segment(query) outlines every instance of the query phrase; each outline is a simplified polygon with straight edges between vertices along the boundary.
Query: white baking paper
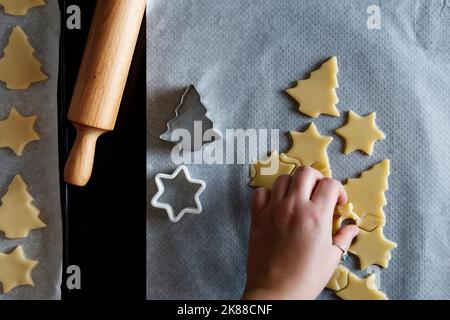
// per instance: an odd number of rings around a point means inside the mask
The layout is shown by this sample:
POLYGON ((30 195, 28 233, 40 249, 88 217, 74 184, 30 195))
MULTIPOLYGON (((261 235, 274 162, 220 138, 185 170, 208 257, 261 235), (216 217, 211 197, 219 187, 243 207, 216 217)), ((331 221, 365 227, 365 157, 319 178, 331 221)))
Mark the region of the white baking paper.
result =
MULTIPOLYGON (((450 169, 450 2, 443 0, 363 0, 359 1, 235 0, 224 1, 202 0, 149 0, 147 21, 148 79, 148 204, 156 191, 154 176, 160 172, 171 173, 177 166, 171 162, 171 145, 158 139, 171 118, 185 88, 192 83, 196 85, 216 127, 223 131, 228 128, 275 128, 280 130, 280 151, 285 151, 291 145, 287 133, 291 130, 302 130, 313 120, 321 133, 336 138, 328 150, 334 177, 341 180, 353 177, 385 158, 391 159, 391 174, 387 196, 385 236, 398 243, 388 269, 379 271, 380 287, 392 299, 417 299, 450 298, 450 198, 449 193, 450 169), (339 108, 343 116, 339 118, 323 116, 312 120, 298 113, 297 105, 282 92, 306 76, 330 56, 337 56, 339 65, 339 108), (346 156, 342 152, 342 141, 333 131, 343 124, 348 109, 364 115, 375 110, 379 126, 388 138, 376 144, 373 156, 368 157, 356 152, 346 156)), ((242 293, 245 281, 250 195, 248 165, 204 165, 188 165, 192 176, 206 181, 207 188, 202 195, 203 211, 199 216, 185 216, 177 225, 169 222, 164 211, 148 206, 147 239, 147 286, 149 299, 238 299, 242 293)), ((320 298, 332 298, 332 294, 327 290, 320 298)), ((354 259, 347 263, 354 270, 354 259)))

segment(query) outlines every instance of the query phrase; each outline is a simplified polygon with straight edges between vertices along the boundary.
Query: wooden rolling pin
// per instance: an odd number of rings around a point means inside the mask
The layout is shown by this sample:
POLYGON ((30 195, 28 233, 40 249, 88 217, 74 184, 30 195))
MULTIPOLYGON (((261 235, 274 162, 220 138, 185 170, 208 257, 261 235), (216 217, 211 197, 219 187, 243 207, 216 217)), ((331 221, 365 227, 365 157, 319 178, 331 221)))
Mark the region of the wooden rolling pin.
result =
POLYGON ((73 123, 77 130, 77 136, 64 169, 64 178, 67 183, 79 186, 85 186, 91 177, 97 140, 99 136, 106 132, 114 129, 115 124, 140 29, 144 14, 147 0, 98 0, 92 22, 87 42, 67 118, 73 123))

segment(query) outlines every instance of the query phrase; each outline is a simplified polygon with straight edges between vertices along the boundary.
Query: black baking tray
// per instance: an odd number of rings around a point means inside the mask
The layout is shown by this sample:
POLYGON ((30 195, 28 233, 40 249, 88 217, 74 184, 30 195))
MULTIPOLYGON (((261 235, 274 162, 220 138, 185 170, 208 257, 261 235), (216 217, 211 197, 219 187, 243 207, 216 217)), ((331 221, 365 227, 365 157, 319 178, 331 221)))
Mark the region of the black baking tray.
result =
POLYGON ((142 27, 114 132, 104 134, 98 141, 92 178, 87 186, 82 188, 71 186, 64 183, 62 174, 65 162, 75 137, 75 131, 72 125, 66 118, 96 1, 70 0, 59 0, 61 15, 61 27, 58 102, 59 126, 59 166, 64 240, 62 295, 62 299, 108 298, 145 299, 146 275, 146 85, 146 43, 145 20, 142 27), (81 290, 68 290, 66 284, 66 270, 68 265, 78 265, 81 270, 81 290), (66 28, 67 8, 71 5, 77 5, 81 10, 82 30, 70 30, 66 28))

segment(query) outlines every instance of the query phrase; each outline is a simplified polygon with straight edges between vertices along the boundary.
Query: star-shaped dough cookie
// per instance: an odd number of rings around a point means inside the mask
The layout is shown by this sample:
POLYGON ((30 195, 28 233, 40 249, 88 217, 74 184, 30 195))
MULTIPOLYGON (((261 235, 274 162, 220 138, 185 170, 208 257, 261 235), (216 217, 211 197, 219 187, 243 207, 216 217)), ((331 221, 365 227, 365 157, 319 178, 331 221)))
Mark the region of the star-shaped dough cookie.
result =
POLYGON ((192 178, 186 166, 180 165, 171 175, 160 173, 156 175, 155 180, 158 190, 158 191, 152 199, 151 203, 153 207, 164 209, 172 222, 178 222, 183 217, 185 213, 200 214, 202 211, 202 206, 200 200, 200 195, 204 190, 206 186, 205 182, 201 180, 192 178), (170 195, 172 195, 170 199, 164 199, 166 192, 170 195), (173 203, 169 203, 168 201, 173 201, 173 203))
POLYGON ((18 16, 22 16, 26 15, 29 9, 36 7, 43 6, 45 5, 45 1, 41 0, 0 0, 0 6, 4 7, 6 13, 12 15, 18 16))
POLYGON ((348 275, 348 283, 347 287, 341 290, 336 292, 337 296, 344 300, 388 300, 385 294, 376 288, 375 281, 376 279, 374 274, 362 279, 358 277, 354 274, 350 272, 348 275))
POLYGON ((9 115, 8 119, 0 121, 0 147, 8 147, 13 150, 16 155, 21 156, 23 152, 26 145, 31 142, 40 140, 39 136, 34 129, 34 125, 36 121, 36 116, 24 117, 14 108, 12 108, 9 115))
POLYGON ((20 26, 16 26, 13 30, 9 38, 9 42, 7 46, 4 50, 4 55, 0 60, 0 81, 6 82, 6 88, 14 90, 24 90, 29 88, 31 84, 42 81, 47 80, 48 76, 41 71, 41 64, 33 55, 35 50, 28 41, 28 37, 20 26))
POLYGON ((338 291, 343 289, 348 286, 349 269, 342 265, 339 265, 337 269, 335 271, 332 277, 329 281, 326 287, 331 290, 338 291))
POLYGON ((385 216, 383 208, 387 204, 384 192, 388 189, 388 179, 390 172, 390 160, 383 160, 368 170, 362 173, 360 177, 355 179, 348 179, 347 183, 344 186, 348 196, 349 200, 354 206, 354 211, 358 216, 363 217, 367 215, 372 215, 385 221, 385 216))
POLYGON ((6 237, 12 239, 18 239, 27 237, 30 230, 42 228, 46 226, 39 218, 39 211, 32 203, 33 199, 27 190, 27 186, 19 174, 17 175, 10 184, 7 192, 1 200, 0 213, 0 231, 4 232, 6 237))
POLYGON ((387 268, 391 257, 390 252, 393 249, 397 247, 397 244, 385 238, 382 227, 378 227, 370 232, 360 229, 355 242, 348 251, 358 256, 360 263, 360 268, 364 269, 373 264, 379 265, 380 267, 387 268))
POLYGON ((34 286, 34 283, 31 277, 31 272, 38 263, 38 261, 32 260, 27 259, 24 253, 22 246, 17 246, 10 254, 0 253, 0 281, 3 286, 3 292, 8 293, 16 287, 23 285, 29 285, 34 286))
POLYGON ((337 76, 338 70, 337 59, 336 57, 332 57, 317 70, 311 73, 311 75, 309 79, 298 81, 296 87, 286 90, 287 93, 299 103, 299 111, 310 117, 316 118, 321 114, 325 114, 338 117, 340 114, 336 106, 339 101, 335 90, 338 86, 337 76))
POLYGON ((278 177, 285 174, 290 175, 300 166, 300 162, 296 159, 291 158, 284 154, 279 155, 277 151, 273 151, 269 159, 265 161, 259 161, 253 162, 250 166, 250 170, 251 178, 250 185, 254 187, 264 187, 270 189, 275 181, 278 177))
POLYGON ((348 154, 356 150, 360 150, 370 156, 373 152, 374 145, 376 141, 385 139, 384 133, 377 127, 375 122, 376 118, 375 112, 373 112, 364 117, 358 115, 351 110, 348 115, 348 119, 347 124, 340 128, 335 130, 336 133, 345 139, 345 144, 344 153, 348 154))
POLYGON ((313 166, 317 165, 328 168, 322 171, 326 177, 331 177, 331 173, 327 151, 328 145, 333 141, 333 137, 321 136, 313 122, 312 122, 306 131, 302 132, 296 132, 292 131, 290 132, 293 144, 290 150, 286 153, 288 157, 298 159, 303 166, 313 166))

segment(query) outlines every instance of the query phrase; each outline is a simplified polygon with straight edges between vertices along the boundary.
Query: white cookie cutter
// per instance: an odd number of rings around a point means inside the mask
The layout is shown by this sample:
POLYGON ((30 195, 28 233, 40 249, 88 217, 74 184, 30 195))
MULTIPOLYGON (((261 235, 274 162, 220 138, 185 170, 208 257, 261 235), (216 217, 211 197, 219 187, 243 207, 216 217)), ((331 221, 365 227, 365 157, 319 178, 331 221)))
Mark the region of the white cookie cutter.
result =
POLYGON ((177 222, 183 217, 185 213, 200 214, 202 211, 202 206, 200 200, 200 195, 206 187, 206 183, 202 180, 192 178, 186 166, 181 165, 171 174, 166 174, 160 173, 155 176, 155 182, 157 186, 158 190, 154 197, 152 198, 151 202, 152 206, 158 208, 163 209, 166 211, 170 221, 177 222), (176 216, 172 206, 168 203, 163 202, 159 202, 159 199, 165 191, 165 187, 162 181, 164 179, 168 180, 172 180, 176 178, 181 171, 183 171, 187 181, 192 184, 196 184, 200 185, 194 196, 195 203, 197 207, 195 208, 189 207, 183 208, 176 216))

